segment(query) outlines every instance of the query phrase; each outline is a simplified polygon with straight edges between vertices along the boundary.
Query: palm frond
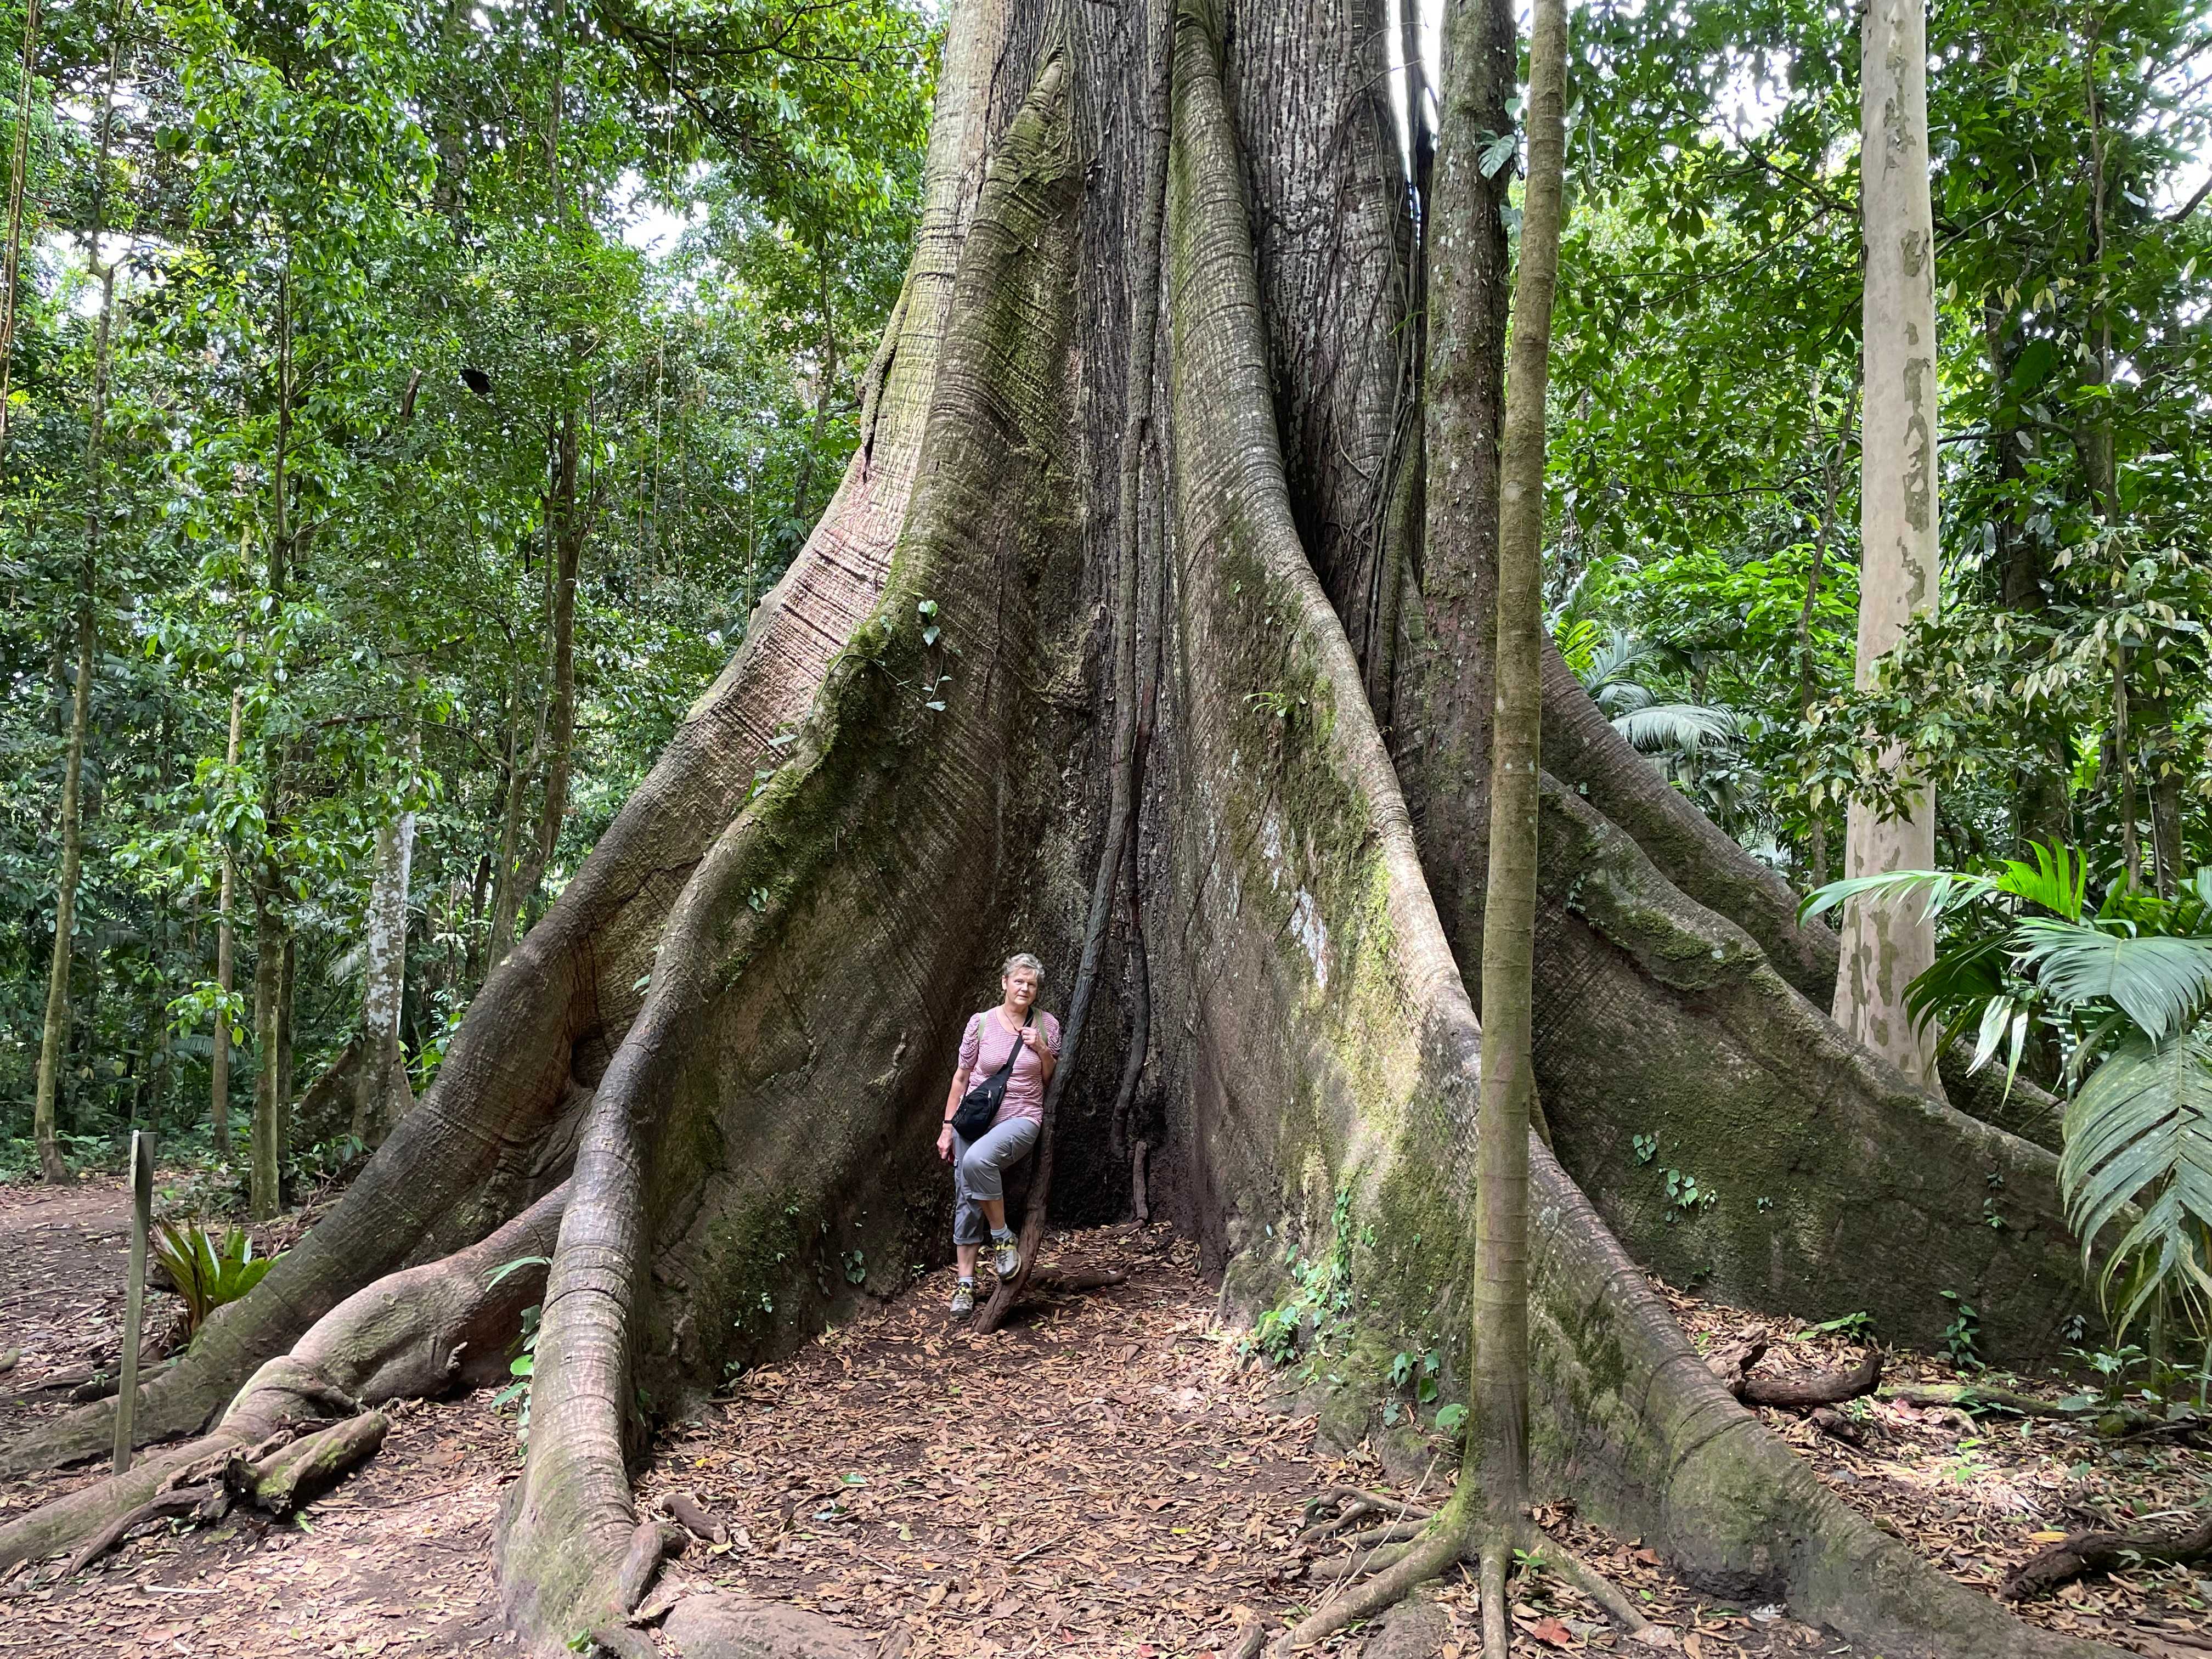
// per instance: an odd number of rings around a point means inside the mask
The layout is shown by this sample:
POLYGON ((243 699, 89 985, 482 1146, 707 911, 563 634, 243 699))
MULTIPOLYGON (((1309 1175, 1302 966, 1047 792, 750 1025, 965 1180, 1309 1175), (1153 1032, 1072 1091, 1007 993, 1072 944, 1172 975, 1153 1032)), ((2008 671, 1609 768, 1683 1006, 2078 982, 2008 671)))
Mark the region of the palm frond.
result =
POLYGON ((2212 1030, 2199 1024, 2161 1045, 2130 1032, 2067 1106, 2058 1178, 2069 1219, 2088 1260, 2098 1235, 2132 1203, 2143 1208, 2108 1260, 2099 1283, 2108 1294, 2115 1276, 2125 1276, 2122 1304, 2113 1319, 2120 1333, 2154 1295, 2176 1295, 2201 1305, 2212 1299, 2212 1030))
POLYGON ((1739 731, 1735 715, 1729 710, 1693 704, 1672 703, 1639 707, 1616 716, 1611 723, 1639 753, 1696 755, 1703 749, 1735 741, 1739 731))
POLYGON ((1970 1019, 1978 1018, 1983 1004, 2004 994, 2005 939, 2001 933, 1969 938, 1940 952, 1933 963, 1905 987, 1905 1006, 1917 1031, 1938 1018, 1945 1022, 1947 1042, 1970 1019))
POLYGON ((1568 667, 1580 679, 1587 681, 1591 661, 1602 637, 1598 623, 1588 616, 1577 616, 1570 620, 1554 622, 1553 625, 1554 641, 1568 667))
POLYGON ((2033 864, 2016 860, 2005 860, 1995 881, 1997 890, 2038 905, 2069 921, 2080 921, 2086 902, 2087 862, 2063 843, 2030 842, 2033 864))
POLYGON ((1801 923, 1854 900, 1869 896, 1902 900, 1923 890, 1929 896, 1923 919, 1932 919, 1958 908, 1974 899, 1990 896, 1998 890, 1991 878, 1966 873, 1923 870, 1903 870, 1843 879, 1817 889, 1802 902, 1797 915, 1801 923))
POLYGON ((2040 917, 2021 918, 2015 928, 2014 959, 2032 971, 2054 1005, 2063 1009, 2101 999, 2116 1005, 2154 1044, 2191 1024, 2212 999, 2212 939, 2116 934, 2088 925, 2040 917))
POLYGON ((1596 698, 1608 686, 1628 682, 1633 670, 1662 656, 1661 647, 1615 625, 1608 629, 1601 643, 1594 643, 1580 676, 1585 687, 1596 698))

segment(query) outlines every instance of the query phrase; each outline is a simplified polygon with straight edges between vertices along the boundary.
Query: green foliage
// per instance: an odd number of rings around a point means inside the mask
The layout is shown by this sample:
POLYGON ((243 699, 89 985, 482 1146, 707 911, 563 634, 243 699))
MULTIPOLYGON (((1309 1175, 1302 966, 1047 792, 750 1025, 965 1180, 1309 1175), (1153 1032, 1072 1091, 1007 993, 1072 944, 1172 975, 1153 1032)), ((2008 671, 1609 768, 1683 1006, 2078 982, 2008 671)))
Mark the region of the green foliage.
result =
POLYGON ((1245 1354, 1257 1354, 1279 1368, 1291 1364, 1305 1352, 1309 1366, 1327 1354, 1329 1341, 1346 1330, 1352 1303, 1351 1194, 1349 1188, 1338 1191, 1332 1209, 1332 1244, 1325 1255, 1316 1258, 1303 1257, 1295 1244, 1287 1248, 1283 1263, 1291 1281, 1283 1300, 1261 1313, 1239 1346, 1245 1354))
POLYGON ((1953 1316, 1943 1334, 1943 1341, 1954 1364, 1961 1371, 1984 1369, 1978 1350, 1979 1330, 1978 1313, 1955 1292, 1946 1289, 1939 1294, 1953 1305, 1953 1316))
POLYGON ((518 1441, 526 1445, 528 1438, 535 1351, 540 1334, 542 1304, 532 1304, 522 1310, 517 1340, 510 1350, 509 1375, 514 1379, 495 1394, 491 1404, 495 1410, 512 1405, 517 1406, 516 1430, 518 1441))
POLYGON ((2141 1031, 2128 1033, 2069 1102, 2059 1178, 2070 1224, 2079 1237, 2090 1241, 2133 1202, 2142 1212, 2106 1257, 2099 1285, 2117 1305, 2115 1328, 2124 1333, 2153 1298, 2173 1296, 2191 1304, 2201 1322, 2212 1302, 2212 1024, 2202 1024, 2160 1044, 2141 1031))
POLYGON ((243 1297, 265 1274, 278 1257, 256 1257, 250 1237, 242 1227, 230 1226, 219 1234, 199 1222, 164 1222, 158 1224, 148 1245, 152 1258, 161 1267, 185 1305, 186 1338, 195 1334, 214 1310, 243 1297))
POLYGON ((1841 1316, 1808 1327, 1793 1340, 1804 1340, 1814 1335, 1826 1334, 1838 1335, 1853 1342, 1862 1342, 1870 1340, 1873 1334, 1873 1322, 1867 1313, 1862 1310, 1841 1316))
MULTIPOLYGON (((1923 913, 1946 923, 1946 940, 1934 964, 1907 988, 1907 1005, 1917 1021, 1942 1024, 1945 1036, 1977 1027, 1976 1068, 2007 1047, 2008 1087, 2037 1024, 2065 1052, 2059 1079, 2069 1087, 2057 1180, 2070 1224, 2091 1262, 2098 1237, 2132 1205, 2140 1212, 2107 1253, 2096 1279, 2119 1335, 2147 1312, 2174 1303, 2204 1332, 2212 1314, 2212 869, 2201 870, 2170 899, 2117 885, 2089 912, 2086 860, 2071 848, 2036 844, 2030 860, 2003 860, 1986 872, 1903 872, 1830 884, 1808 897, 1802 909, 1808 916, 1863 894, 1923 900, 1923 913)), ((1993 1197, 1984 1205, 1989 1225, 2003 1226, 1993 1197)))
POLYGON ((1671 1225, 1678 1218, 1692 1216, 1713 1207, 1718 1202, 1717 1194, 1711 1188, 1701 1185, 1695 1176, 1677 1169, 1663 1170, 1663 1181, 1667 1206, 1664 1219, 1671 1225))
POLYGON ((731 650, 825 503, 855 439, 861 376, 902 277, 919 194, 937 28, 904 0, 714 0, 702 9, 569 11, 559 40, 543 10, 425 9, 412 0, 341 0, 301 13, 209 0, 123 8, 52 0, 37 128, 10 441, 0 470, 0 1159, 27 1123, 52 931, 70 629, 91 489, 85 444, 98 292, 85 252, 95 193, 120 267, 101 489, 84 860, 60 1119, 73 1157, 100 1158, 131 1124, 156 1127, 167 1155, 203 1150, 216 1024, 232 1036, 234 1133, 268 1061, 249 1025, 258 898, 296 957, 289 1097, 297 1097, 359 1018, 362 928, 377 831, 404 811, 416 815, 402 1035, 414 1086, 428 1087, 488 963, 493 912, 533 852, 550 772, 552 550, 566 527, 580 538, 574 635, 576 733, 567 796, 517 927, 543 914, 731 650), (95 177, 94 131, 112 28, 125 35, 108 172, 95 177), (216 902, 226 860, 237 873, 235 981, 216 985, 216 902), (564 441, 574 453, 574 501, 554 505, 564 441))

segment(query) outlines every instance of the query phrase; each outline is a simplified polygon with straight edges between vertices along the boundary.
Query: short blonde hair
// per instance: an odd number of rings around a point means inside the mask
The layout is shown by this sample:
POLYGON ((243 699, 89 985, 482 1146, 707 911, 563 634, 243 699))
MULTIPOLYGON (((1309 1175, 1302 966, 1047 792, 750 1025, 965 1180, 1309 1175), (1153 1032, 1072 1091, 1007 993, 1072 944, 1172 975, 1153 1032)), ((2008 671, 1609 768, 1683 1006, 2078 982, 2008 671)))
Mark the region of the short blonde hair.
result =
POLYGON ((1012 955, 1006 960, 1001 970, 1002 980, 1014 973, 1018 969, 1025 969, 1036 975, 1041 990, 1045 976, 1044 966, 1037 957, 1026 951, 1019 951, 1012 955))

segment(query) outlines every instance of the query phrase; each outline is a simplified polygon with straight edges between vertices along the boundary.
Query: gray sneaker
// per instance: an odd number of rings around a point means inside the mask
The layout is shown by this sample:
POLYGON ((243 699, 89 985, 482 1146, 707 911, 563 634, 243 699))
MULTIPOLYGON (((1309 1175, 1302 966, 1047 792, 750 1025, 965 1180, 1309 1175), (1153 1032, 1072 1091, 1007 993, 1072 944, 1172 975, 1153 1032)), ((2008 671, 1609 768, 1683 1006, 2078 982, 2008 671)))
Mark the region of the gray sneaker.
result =
POLYGON ((949 1304, 949 1313, 956 1316, 972 1314, 975 1306, 974 1285, 970 1283, 963 1282, 958 1284, 949 1304))
POLYGON ((1018 1243, 1012 1237, 1001 1240, 994 1240, 994 1268, 1000 1279, 1008 1280, 1013 1279, 1019 1270, 1020 1260, 1018 1243))

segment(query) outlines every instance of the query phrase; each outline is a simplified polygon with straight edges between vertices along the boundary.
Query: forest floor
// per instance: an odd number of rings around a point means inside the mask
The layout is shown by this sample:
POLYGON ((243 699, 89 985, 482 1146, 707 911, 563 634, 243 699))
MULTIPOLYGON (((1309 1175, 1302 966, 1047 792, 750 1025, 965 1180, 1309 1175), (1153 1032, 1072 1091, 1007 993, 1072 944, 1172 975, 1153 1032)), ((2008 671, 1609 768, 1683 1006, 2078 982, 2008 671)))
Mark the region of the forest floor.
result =
MULTIPOLYGON (((1283 1414, 1281 1382, 1218 1328, 1190 1245, 1163 1228, 1119 1227, 1060 1237, 1048 1261, 1126 1273, 1125 1285, 1037 1298, 989 1339, 946 1321, 943 1274, 738 1382, 732 1395, 663 1432, 641 1496, 689 1491, 735 1529, 728 1546, 696 1546, 670 1570, 692 1583, 808 1607, 907 1659, 1057 1654, 1162 1659, 1226 1647, 1243 1618, 1294 1616, 1325 1595, 1329 1547, 1297 1544, 1307 1498, 1335 1482, 1431 1499, 1447 1484, 1442 1465, 1395 1486, 1367 1447, 1338 1455, 1316 1448, 1312 1419, 1283 1414)), ((291 1524, 237 1517, 207 1532, 143 1534, 75 1584, 46 1585, 23 1571, 1 1591, 0 1650, 102 1659, 313 1654, 357 1659, 512 1653, 486 1563, 501 1492, 520 1468, 512 1416, 492 1410, 489 1395, 397 1407, 384 1449, 361 1473, 291 1524)), ((1833 1442, 1786 1413, 1765 1413, 1842 1496, 1964 1582, 1987 1590, 2047 1534, 2102 1516, 2129 1522, 2178 1507, 2212 1488, 2212 1455, 2153 1441, 2112 1444, 2072 1424, 1984 1419, 1874 1400, 1854 1409, 1867 1444, 1833 1442)), ((0 1351, 21 1348, 0 1396, 113 1353, 121 1298, 124 1198, 116 1182, 91 1181, 63 1194, 0 1187, 0 1351)), ((1639 1540, 1610 1539, 1557 1507, 1539 1512, 1548 1528, 1631 1589, 1692 1659, 1841 1655, 1850 1650, 1771 1607, 1724 1606, 1672 1580, 1639 1540)), ((2197 1571, 2120 1574, 2075 1585, 2027 1615, 2162 1659, 2212 1655, 2212 1588, 2197 1571)), ((1331 1650, 1374 1659, 1458 1659, 1476 1650, 1474 1587, 1457 1573, 1384 1627, 1337 1637, 1331 1650)), ((1629 1650, 1583 1600, 1540 1575, 1515 1581, 1516 1648, 1531 1655, 1629 1650)), ((1814 1368, 1847 1356, 1839 1339, 1766 1322, 1777 1340, 1763 1370, 1814 1368)), ((1742 1336, 1747 1316, 1678 1297, 1676 1307, 1699 1346, 1717 1351, 1742 1336)), ((94 1477, 80 1470, 0 1486, 0 1518, 94 1477)), ((0 1439, 64 1404, 46 1395, 0 1407, 0 1439)), ((1906 1356, 1896 1371, 1919 1381, 1958 1380, 1938 1363, 1906 1356)))

